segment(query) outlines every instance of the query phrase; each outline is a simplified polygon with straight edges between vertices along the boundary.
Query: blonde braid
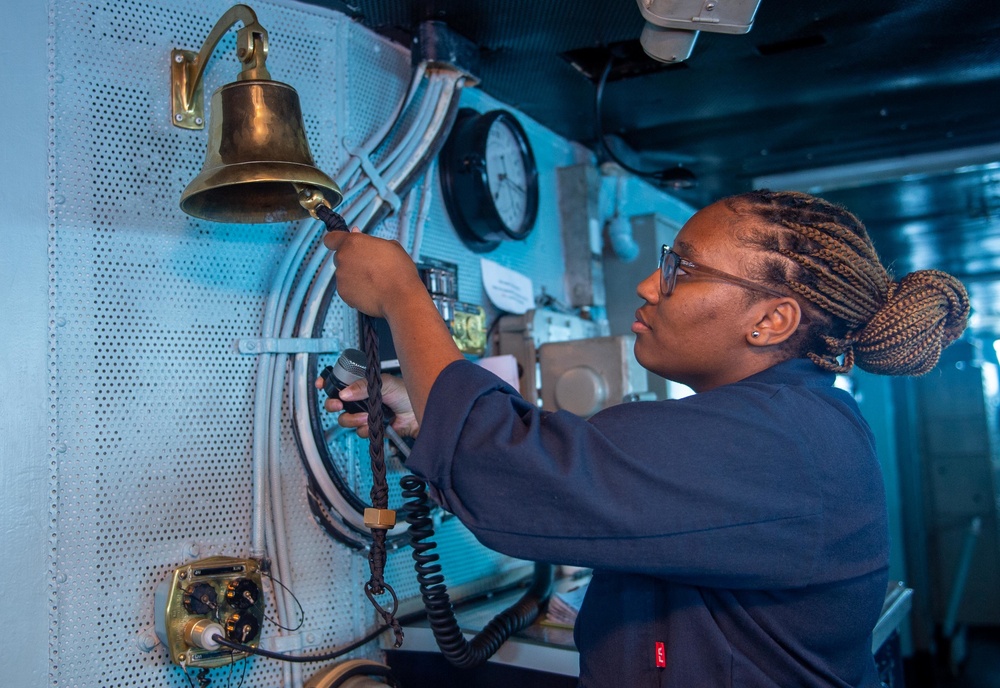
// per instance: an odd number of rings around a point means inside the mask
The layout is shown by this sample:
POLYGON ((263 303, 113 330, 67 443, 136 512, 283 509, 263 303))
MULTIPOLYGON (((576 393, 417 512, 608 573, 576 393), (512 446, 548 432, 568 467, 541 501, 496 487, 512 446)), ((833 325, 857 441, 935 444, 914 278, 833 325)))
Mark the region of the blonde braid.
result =
POLYGON ((899 283, 895 282, 880 261, 863 224, 850 212, 822 199, 799 192, 773 192, 761 190, 729 198, 726 202, 736 212, 748 211, 765 222, 743 232, 743 237, 765 256, 760 268, 775 286, 784 286, 813 306, 806 314, 809 322, 790 342, 795 355, 805 356, 824 369, 841 373, 849 372, 855 362, 869 372, 893 375, 921 375, 935 367, 942 350, 964 332, 971 306, 964 286, 952 276, 938 270, 921 270, 905 276, 899 283))

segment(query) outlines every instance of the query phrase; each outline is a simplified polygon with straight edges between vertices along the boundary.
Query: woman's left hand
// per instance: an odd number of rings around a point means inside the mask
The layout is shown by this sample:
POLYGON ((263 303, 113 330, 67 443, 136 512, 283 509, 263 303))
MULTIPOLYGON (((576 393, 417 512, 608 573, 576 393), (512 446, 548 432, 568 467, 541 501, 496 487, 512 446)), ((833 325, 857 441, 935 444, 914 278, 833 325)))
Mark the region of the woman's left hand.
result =
MULTIPOLYGON (((407 391, 402 379, 390 375, 382 374, 382 403, 391 408, 395 415, 392 426, 401 436, 415 438, 419 433, 419 424, 416 419, 407 391)), ((327 398, 324 402, 324 408, 331 412, 341 412, 344 408, 344 401, 359 401, 368 399, 367 381, 363 378, 351 383, 341 390, 337 397, 327 398)), ((343 427, 356 429, 360 437, 368 437, 368 414, 343 412, 338 418, 338 424, 343 427)), ((314 382, 318 390, 325 389, 325 380, 321 377, 314 382)))

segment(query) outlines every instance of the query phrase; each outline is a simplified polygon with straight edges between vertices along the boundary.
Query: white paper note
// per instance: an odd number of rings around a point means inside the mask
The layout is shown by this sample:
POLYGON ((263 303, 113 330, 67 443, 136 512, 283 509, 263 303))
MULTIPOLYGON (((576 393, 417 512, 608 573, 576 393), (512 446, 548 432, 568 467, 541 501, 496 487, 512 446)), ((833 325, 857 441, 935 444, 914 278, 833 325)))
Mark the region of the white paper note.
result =
POLYGON ((520 385, 517 367, 517 362, 514 356, 510 354, 480 358, 477 362, 478 365, 492 372, 515 389, 518 389, 520 385))
POLYGON ((485 258, 481 258, 481 266, 483 285, 487 295, 492 303, 500 310, 515 314, 523 314, 534 307, 533 286, 530 278, 485 258))

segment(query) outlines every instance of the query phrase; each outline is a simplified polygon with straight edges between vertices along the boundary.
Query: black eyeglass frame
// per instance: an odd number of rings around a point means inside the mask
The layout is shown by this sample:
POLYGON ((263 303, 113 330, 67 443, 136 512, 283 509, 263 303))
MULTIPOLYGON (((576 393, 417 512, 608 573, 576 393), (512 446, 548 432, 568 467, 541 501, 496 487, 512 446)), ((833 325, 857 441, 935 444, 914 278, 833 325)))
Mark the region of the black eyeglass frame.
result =
POLYGON ((670 296, 676 285, 678 266, 691 273, 699 273, 720 279, 753 291, 764 293, 776 297, 784 297, 788 295, 752 281, 712 268, 696 264, 684 258, 672 250, 671 246, 664 244, 661 249, 658 268, 660 272, 660 291, 663 296, 670 296))

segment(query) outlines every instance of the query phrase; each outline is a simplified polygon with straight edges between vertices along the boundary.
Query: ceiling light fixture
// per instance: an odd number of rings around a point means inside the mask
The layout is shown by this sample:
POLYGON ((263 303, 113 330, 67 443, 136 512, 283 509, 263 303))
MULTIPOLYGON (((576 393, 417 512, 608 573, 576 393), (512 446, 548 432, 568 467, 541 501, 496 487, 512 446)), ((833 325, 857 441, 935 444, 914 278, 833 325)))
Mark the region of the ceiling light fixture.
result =
POLYGON ((751 28, 761 0, 637 0, 640 11, 646 23, 639 40, 643 48, 650 57, 662 62, 678 62, 689 59, 700 31, 736 34, 745 34, 751 28))

